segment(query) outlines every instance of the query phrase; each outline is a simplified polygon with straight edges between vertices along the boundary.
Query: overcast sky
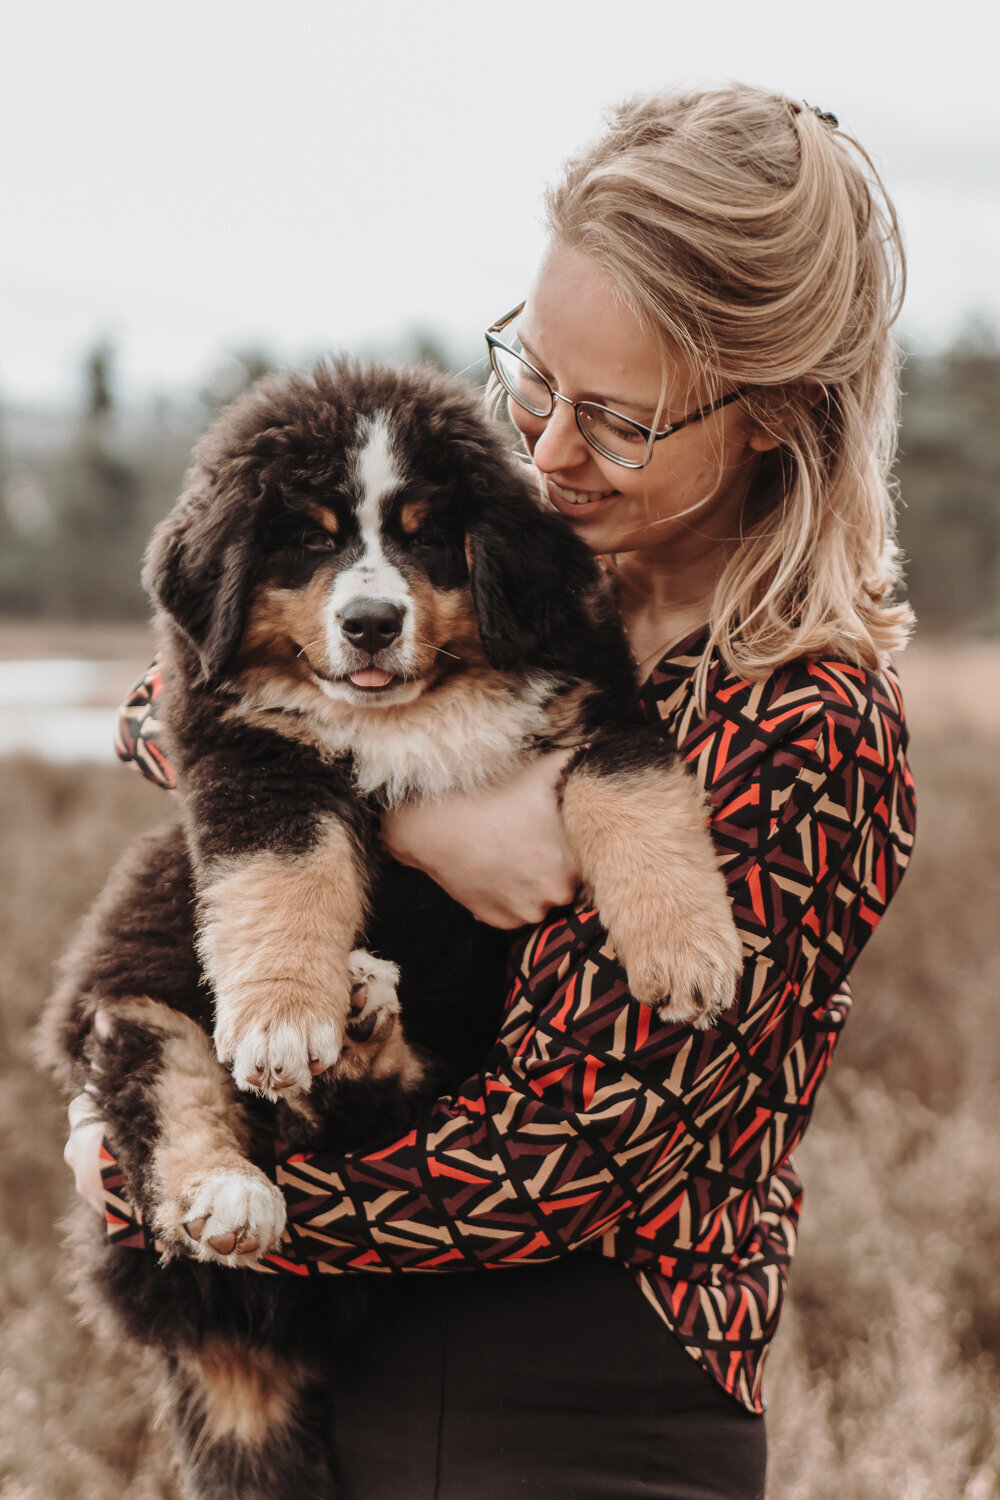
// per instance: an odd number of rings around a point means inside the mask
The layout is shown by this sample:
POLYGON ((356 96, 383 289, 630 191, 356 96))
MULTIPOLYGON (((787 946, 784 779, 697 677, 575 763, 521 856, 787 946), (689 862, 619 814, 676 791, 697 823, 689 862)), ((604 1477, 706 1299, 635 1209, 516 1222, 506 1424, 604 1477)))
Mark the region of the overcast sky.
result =
POLYGON ((602 107, 631 92, 679 83, 737 79, 778 88, 835 112, 876 158, 901 211, 910 257, 910 289, 903 330, 918 348, 933 349, 977 312, 1000 324, 1000 131, 997 120, 998 7, 973 0, 703 0, 510 0, 489 8, 472 0, 269 0, 175 0, 156 6, 109 0, 24 0, 5 9, 0 36, 0 402, 51 402, 74 394, 84 351, 99 337, 116 342, 121 390, 135 395, 202 382, 227 349, 262 343, 290 361, 324 350, 387 346, 415 327, 439 330, 456 348, 472 347, 481 328, 520 298, 541 247, 539 194, 567 154, 599 128, 602 107))

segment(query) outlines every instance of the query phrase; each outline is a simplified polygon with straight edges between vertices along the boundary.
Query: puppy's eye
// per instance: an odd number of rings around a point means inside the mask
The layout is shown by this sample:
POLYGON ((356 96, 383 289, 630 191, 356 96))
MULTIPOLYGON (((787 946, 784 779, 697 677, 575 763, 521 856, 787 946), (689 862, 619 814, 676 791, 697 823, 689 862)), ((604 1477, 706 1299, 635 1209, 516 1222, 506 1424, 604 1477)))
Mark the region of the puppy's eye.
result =
POLYGON ((411 546, 417 550, 438 550, 446 545, 446 540, 437 528, 428 526, 420 529, 411 539, 411 546))
POLYGON ((337 537, 325 530, 317 528, 303 533, 302 544, 304 550, 311 553, 328 553, 336 551, 339 544, 337 537))

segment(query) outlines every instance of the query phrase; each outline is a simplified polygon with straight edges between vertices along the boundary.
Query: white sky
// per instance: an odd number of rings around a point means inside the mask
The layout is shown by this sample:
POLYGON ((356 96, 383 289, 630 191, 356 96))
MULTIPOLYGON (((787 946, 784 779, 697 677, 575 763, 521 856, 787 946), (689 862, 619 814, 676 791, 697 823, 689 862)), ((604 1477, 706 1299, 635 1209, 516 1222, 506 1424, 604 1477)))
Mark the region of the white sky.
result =
POLYGON ((1000 138, 996 110, 1000 31, 995 0, 682 0, 511 0, 490 8, 470 0, 177 0, 158 5, 112 0, 21 0, 0 25, 0 401, 47 402, 73 396, 84 351, 100 336, 116 341, 123 394, 175 389, 204 379, 227 349, 261 343, 292 361, 326 349, 387 345, 414 326, 440 330, 456 347, 473 347, 481 328, 521 296, 541 246, 539 194, 567 154, 598 129, 602 107, 631 92, 675 83, 737 79, 779 88, 835 112, 876 158, 901 209, 912 275, 903 332, 924 349, 945 340, 976 310, 1000 324, 1000 138))

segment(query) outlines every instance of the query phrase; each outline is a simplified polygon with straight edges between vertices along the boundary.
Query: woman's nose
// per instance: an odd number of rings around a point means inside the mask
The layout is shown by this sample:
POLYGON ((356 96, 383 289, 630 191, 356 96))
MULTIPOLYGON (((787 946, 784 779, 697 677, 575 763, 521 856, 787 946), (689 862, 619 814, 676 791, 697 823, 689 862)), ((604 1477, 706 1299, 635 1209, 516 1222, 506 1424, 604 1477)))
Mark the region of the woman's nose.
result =
POLYGON ((542 431, 535 441, 532 456, 535 466, 546 473, 574 467, 587 459, 590 450, 576 423, 574 409, 569 403, 557 399, 552 413, 548 418, 542 431))

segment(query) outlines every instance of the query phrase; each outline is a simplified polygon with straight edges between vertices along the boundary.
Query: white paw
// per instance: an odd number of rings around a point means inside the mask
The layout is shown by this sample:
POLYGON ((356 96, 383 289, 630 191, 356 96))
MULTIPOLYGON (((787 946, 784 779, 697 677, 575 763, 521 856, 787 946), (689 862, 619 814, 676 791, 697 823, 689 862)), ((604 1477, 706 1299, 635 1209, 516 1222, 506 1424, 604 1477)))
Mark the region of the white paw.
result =
POLYGON ((216 1033, 216 1047, 220 1060, 230 1068, 239 1089, 257 1091, 274 1100, 291 1090, 309 1090, 314 1076, 337 1063, 343 1044, 343 1028, 338 1021, 328 1017, 299 1024, 285 1020, 242 1027, 238 1036, 230 1036, 221 1027, 216 1033))
POLYGON ((280 1246, 286 1219, 285 1203, 280 1190, 261 1173, 248 1164, 245 1171, 226 1170, 212 1174, 202 1182, 195 1192, 183 1226, 196 1245, 198 1259, 234 1266, 253 1262, 280 1246))
POLYGON ((347 1029, 349 1039, 358 1042, 368 1041, 386 1020, 399 1014, 400 1008, 397 991, 400 976, 398 966, 393 962, 376 958, 364 950, 356 950, 350 954, 348 962, 351 985, 351 1014, 347 1029))

